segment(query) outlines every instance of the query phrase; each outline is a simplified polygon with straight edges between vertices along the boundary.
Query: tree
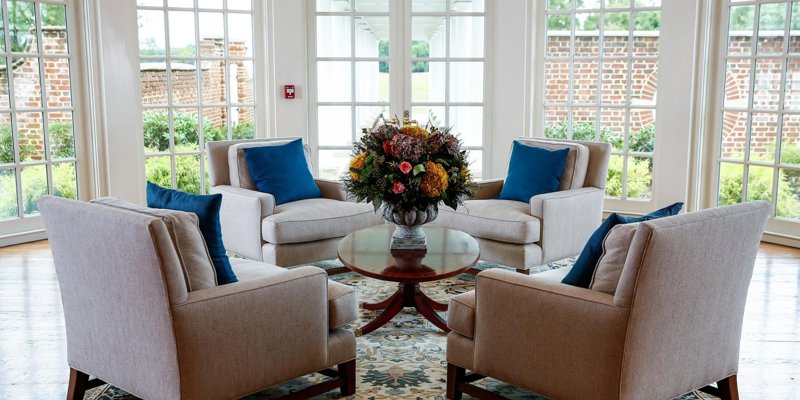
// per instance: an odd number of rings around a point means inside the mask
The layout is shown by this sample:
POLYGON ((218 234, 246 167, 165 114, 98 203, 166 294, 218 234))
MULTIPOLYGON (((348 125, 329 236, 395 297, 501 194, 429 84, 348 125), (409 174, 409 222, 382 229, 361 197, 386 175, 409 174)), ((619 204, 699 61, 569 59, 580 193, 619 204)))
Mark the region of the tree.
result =
MULTIPOLYGON (((26 52, 29 44, 35 37, 36 19, 35 4, 31 2, 13 0, 8 3, 8 14, 9 33, 12 52, 26 52)), ((41 4, 41 8, 42 26, 66 26, 66 14, 64 5, 50 4, 41 4)))

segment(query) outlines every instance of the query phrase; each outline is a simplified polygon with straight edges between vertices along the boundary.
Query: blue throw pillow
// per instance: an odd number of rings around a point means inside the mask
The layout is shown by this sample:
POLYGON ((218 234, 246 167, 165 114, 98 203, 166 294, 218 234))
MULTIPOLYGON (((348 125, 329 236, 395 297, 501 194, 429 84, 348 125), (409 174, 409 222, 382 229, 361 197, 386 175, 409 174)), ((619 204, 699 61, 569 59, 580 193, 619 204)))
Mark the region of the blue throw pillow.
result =
POLYGON ((216 272, 218 284, 234 283, 238 281, 233 271, 223 243, 219 213, 222 201, 222 194, 204 195, 196 195, 161 187, 153 183, 147 182, 147 206, 153 208, 170 209, 193 213, 198 216, 200 229, 207 246, 216 272))
POLYGON ((624 224, 646 221, 669 216, 677 215, 683 206, 682 201, 640 217, 627 217, 612 213, 590 237, 581 253, 570 271, 562 281, 562 283, 585 288, 589 288, 596 267, 603 252, 602 244, 606 236, 615 225, 624 224))
POLYGON ((306 162, 302 141, 298 139, 285 144, 271 146, 253 147, 243 149, 249 170, 257 189, 261 192, 272 194, 275 198, 276 205, 299 200, 321 197, 321 193, 315 182, 306 162))
POLYGON ((561 176, 565 167, 569 150, 568 148, 551 151, 547 149, 527 145, 518 141, 514 141, 507 175, 498 199, 522 201, 528 203, 533 196, 557 191, 560 185, 561 176))

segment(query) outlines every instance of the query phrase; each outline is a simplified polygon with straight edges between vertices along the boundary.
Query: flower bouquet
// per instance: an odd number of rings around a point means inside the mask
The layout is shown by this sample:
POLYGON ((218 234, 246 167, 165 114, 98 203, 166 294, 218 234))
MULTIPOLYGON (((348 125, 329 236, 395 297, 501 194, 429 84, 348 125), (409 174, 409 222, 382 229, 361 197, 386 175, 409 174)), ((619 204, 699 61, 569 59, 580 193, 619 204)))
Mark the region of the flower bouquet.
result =
POLYGON ((462 150, 460 140, 447 129, 414 125, 396 126, 388 123, 370 131, 364 128, 362 137, 354 146, 354 154, 349 166, 349 174, 343 178, 346 190, 358 201, 371 202, 377 211, 381 209, 386 220, 397 225, 393 237, 392 248, 425 248, 425 236, 420 226, 435 219, 438 213, 438 205, 442 203, 455 209, 474 192, 475 185, 470 176, 466 151, 462 150))

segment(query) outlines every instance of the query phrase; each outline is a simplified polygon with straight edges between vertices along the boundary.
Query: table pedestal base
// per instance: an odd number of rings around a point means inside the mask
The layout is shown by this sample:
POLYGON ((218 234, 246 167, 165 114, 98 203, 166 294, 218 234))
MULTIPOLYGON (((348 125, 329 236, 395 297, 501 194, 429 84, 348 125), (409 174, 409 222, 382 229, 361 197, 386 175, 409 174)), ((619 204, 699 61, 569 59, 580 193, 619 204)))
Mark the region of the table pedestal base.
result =
POLYGON ((435 312, 438 311, 447 311, 448 306, 433 300, 421 291, 419 283, 400 283, 397 291, 387 299, 378 303, 363 303, 363 308, 371 311, 382 310, 381 314, 368 324, 358 330, 361 335, 369 333, 389 322, 395 316, 405 307, 413 307, 417 309, 422 316, 439 328, 446 332, 450 331, 447 326, 446 321, 435 312))

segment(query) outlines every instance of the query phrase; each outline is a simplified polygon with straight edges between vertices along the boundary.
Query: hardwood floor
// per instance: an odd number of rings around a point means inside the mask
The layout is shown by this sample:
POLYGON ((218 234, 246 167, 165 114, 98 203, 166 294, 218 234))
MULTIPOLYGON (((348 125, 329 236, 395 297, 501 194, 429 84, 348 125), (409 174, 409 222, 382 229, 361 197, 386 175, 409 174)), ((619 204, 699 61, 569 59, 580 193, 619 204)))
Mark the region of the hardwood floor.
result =
MULTIPOLYGON (((0 248, 0 399, 56 399, 65 397, 68 377, 63 317, 57 282, 47 241, 41 241, 29 244, 0 248)), ((769 244, 762 244, 758 257, 746 307, 740 358, 738 381, 741 399, 800 399, 800 250, 769 244)), ((96 288, 103 291, 110 288, 96 288)))

